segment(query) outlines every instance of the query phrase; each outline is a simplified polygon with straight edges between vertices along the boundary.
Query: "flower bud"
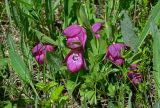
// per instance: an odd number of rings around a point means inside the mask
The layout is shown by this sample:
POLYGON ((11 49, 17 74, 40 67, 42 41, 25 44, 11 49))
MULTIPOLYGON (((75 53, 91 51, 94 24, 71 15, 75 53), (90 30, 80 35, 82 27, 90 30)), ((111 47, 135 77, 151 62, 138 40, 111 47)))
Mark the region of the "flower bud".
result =
POLYGON ((92 29, 95 34, 96 39, 100 39, 100 35, 98 33, 101 27, 102 27, 102 23, 98 22, 92 25, 92 29))
POLYGON ((32 50, 33 57, 34 56, 39 55, 45 53, 46 51, 45 45, 44 47, 43 44, 40 43, 36 45, 32 50))
POLYGON ((54 47, 51 45, 44 45, 41 43, 37 44, 32 50, 32 53, 36 60, 39 64, 44 64, 44 62, 47 50, 49 52, 54 51, 54 47))

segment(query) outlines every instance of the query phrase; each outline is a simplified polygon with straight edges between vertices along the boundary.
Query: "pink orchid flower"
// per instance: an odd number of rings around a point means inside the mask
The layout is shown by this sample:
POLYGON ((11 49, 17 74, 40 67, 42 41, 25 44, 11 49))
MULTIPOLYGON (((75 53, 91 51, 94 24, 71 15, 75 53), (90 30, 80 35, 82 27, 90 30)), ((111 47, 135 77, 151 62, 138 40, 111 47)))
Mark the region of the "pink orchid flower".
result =
POLYGON ((83 56, 83 52, 78 50, 71 50, 69 54, 66 56, 65 61, 67 64, 67 69, 72 73, 76 73, 80 71, 81 69, 86 68, 86 64, 85 60, 83 56))
POLYGON ((107 58, 108 59, 113 63, 118 66, 122 65, 123 63, 124 65, 124 57, 123 59, 121 53, 122 49, 126 47, 126 45, 121 43, 114 43, 110 45, 109 44, 106 54, 105 63, 107 58))
POLYGON ((65 29, 64 29, 63 33, 67 38, 67 46, 72 49, 82 48, 81 47, 84 49, 87 37, 86 32, 86 30, 82 27, 78 25, 74 24, 72 24, 72 25, 68 27, 65 29))
POLYGON ((100 37, 99 33, 98 33, 101 27, 102 27, 102 23, 98 22, 96 24, 95 22, 92 26, 92 29, 95 34, 95 37, 98 39, 100 39, 100 37))
POLYGON ((32 50, 32 53, 36 60, 39 64, 44 64, 44 62, 47 50, 49 52, 54 51, 54 47, 51 45, 44 45, 41 43, 37 44, 32 50))

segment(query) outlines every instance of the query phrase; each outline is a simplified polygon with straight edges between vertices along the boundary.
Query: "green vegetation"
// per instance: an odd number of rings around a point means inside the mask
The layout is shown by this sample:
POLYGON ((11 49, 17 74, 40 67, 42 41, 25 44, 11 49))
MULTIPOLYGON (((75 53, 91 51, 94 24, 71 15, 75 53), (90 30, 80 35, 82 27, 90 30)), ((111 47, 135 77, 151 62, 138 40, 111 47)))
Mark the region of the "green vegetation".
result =
POLYGON ((1 27, 0 32, 0 108, 26 108, 30 107, 41 108, 88 108, 159 108, 160 104, 160 0, 5 0, 0 2, 0 23, 1 27), (76 65, 82 65, 76 71, 73 69, 74 65, 70 67, 71 55, 74 64, 76 60, 80 60, 82 64, 78 61, 76 65), (98 22, 102 25, 94 32, 93 24, 98 22), (68 30, 65 30, 73 24, 79 25, 68 30), (121 42, 124 46, 120 48, 115 48, 121 46, 116 44, 121 42), (40 42, 42 47, 37 47, 40 42), (100 35, 100 39, 96 37, 100 35), (74 47, 78 47, 78 49, 72 48, 74 47), (74 34, 74 37, 69 35, 74 34))

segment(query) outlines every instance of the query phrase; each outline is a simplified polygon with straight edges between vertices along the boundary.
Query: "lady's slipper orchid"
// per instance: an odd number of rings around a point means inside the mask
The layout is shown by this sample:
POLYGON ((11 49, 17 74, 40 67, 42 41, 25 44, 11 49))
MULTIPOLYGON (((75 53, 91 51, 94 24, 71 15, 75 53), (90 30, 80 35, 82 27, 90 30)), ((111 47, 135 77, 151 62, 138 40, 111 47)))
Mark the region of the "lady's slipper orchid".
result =
POLYGON ((79 71, 83 68, 86 68, 85 58, 84 60, 82 51, 72 50, 71 50, 69 54, 66 56, 65 61, 66 61, 68 70, 73 73, 77 73, 79 71))
POLYGON ((33 57, 34 56, 44 54, 46 51, 46 49, 44 45, 40 43, 36 45, 32 50, 33 57))
POLYGON ((63 32, 63 33, 67 38, 67 46, 72 49, 75 49, 83 47, 84 49, 86 40, 87 39, 86 30, 82 27, 78 25, 74 24, 72 24, 72 25, 66 28, 63 32))
POLYGON ((101 27, 102 27, 102 23, 98 22, 92 25, 92 29, 95 34, 96 38, 99 39, 100 37, 99 33, 98 33, 101 27))
POLYGON ((44 45, 40 43, 38 44, 32 49, 32 53, 36 60, 39 64, 44 64, 44 61, 46 54, 47 51, 50 52, 54 51, 54 47, 51 45, 44 45))
POLYGON ((142 75, 141 77, 140 73, 136 72, 132 72, 132 71, 128 73, 128 79, 135 85, 139 84, 142 80, 142 75))
POLYGON ((105 63, 107 58, 113 63, 116 65, 120 66, 120 65, 124 64, 124 57, 123 59, 121 53, 122 49, 126 47, 126 45, 121 43, 114 43, 110 45, 109 45, 108 49, 107 49, 105 61, 105 63))

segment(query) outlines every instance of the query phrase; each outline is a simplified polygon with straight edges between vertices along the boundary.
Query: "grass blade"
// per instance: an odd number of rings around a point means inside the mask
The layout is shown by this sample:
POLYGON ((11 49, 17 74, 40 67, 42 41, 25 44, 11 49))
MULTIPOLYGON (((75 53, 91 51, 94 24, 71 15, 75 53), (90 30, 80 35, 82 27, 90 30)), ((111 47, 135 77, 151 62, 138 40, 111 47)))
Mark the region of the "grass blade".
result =
POLYGON ((158 21, 156 20, 160 18, 160 1, 158 1, 156 5, 151 12, 150 16, 147 22, 146 23, 146 24, 141 33, 140 36, 139 42, 137 44, 138 49, 142 44, 144 40, 148 34, 151 28, 150 24, 153 22, 154 22, 158 21))
POLYGON ((160 79, 159 81, 160 75, 160 47, 159 49, 160 43, 160 32, 157 27, 153 22, 152 24, 152 28, 151 32, 152 30, 153 42, 153 70, 154 68, 153 74, 156 82, 158 94, 159 99, 160 97, 160 79))

